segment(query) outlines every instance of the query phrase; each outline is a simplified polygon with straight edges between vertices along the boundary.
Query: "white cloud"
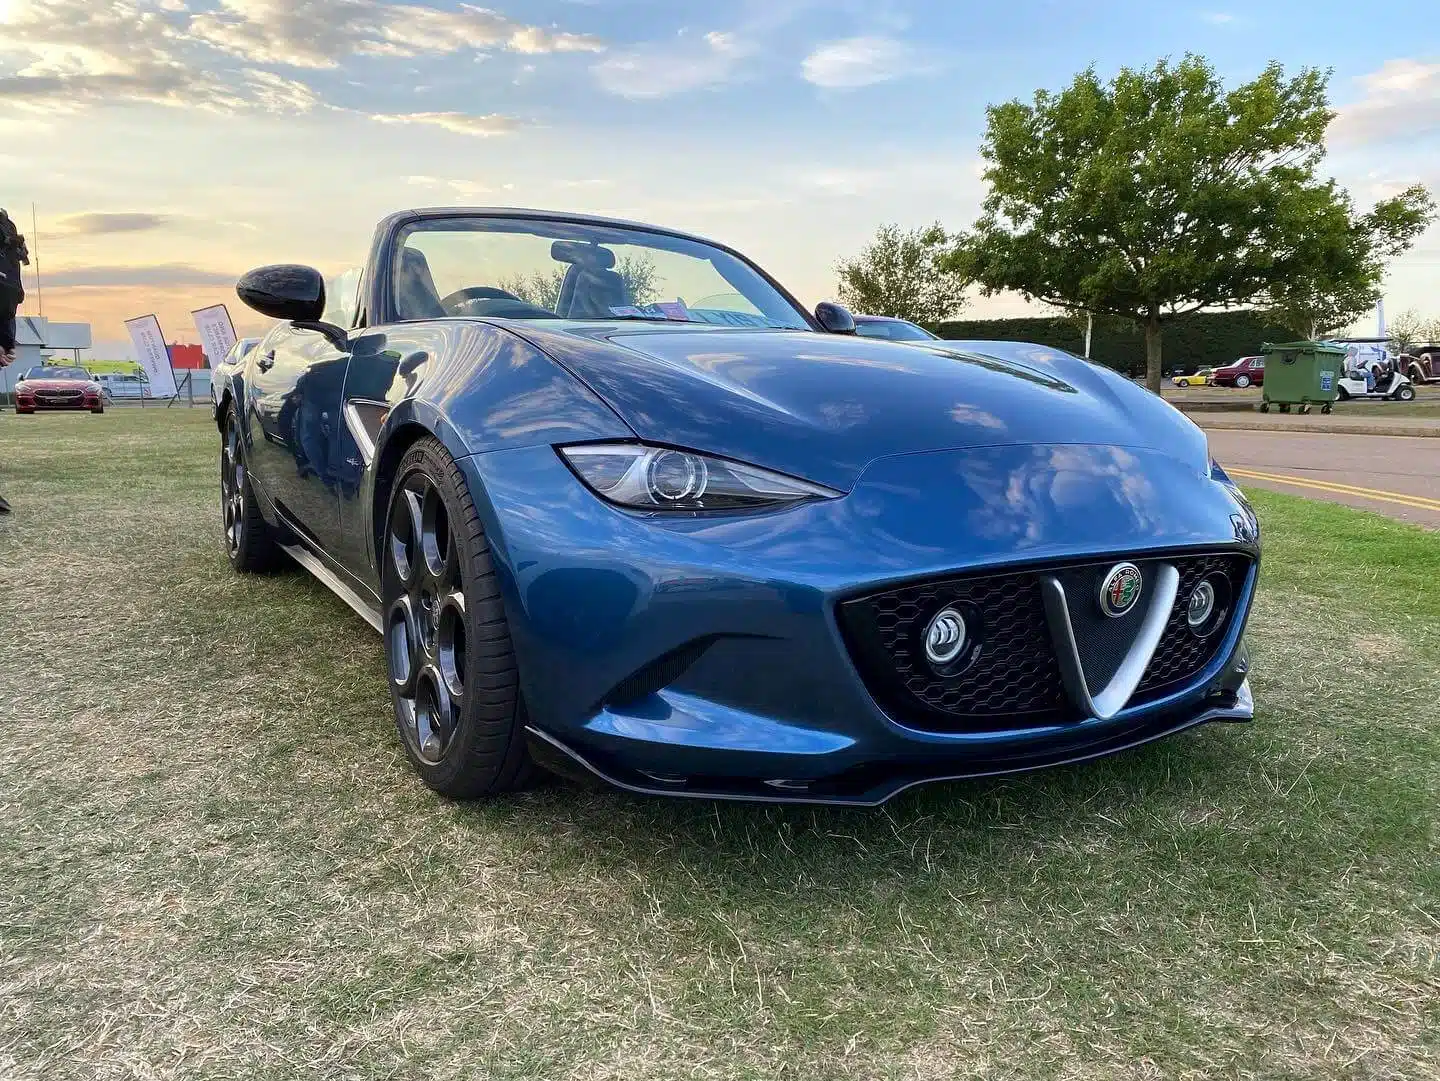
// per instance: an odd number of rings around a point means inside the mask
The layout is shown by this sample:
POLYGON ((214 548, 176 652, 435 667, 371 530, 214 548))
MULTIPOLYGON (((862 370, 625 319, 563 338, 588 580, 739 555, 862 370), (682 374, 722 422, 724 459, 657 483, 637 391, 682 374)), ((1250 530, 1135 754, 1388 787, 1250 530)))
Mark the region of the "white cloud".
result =
POLYGON ((490 193, 494 190, 491 186, 469 180, 449 179, 422 175, 405 177, 407 184, 418 187, 446 192, 453 196, 467 198, 490 193))
POLYGON ((88 105, 140 103, 223 111, 251 108, 281 112, 304 112, 319 102, 315 93, 302 84, 259 70, 223 72, 195 60, 187 43, 183 13, 139 0, 18 0, 0 9, 0 51, 24 58, 17 74, 0 78, 0 97, 16 107, 43 112, 72 112, 88 105))
POLYGON ((253 61, 309 68, 332 68, 351 55, 414 57, 419 55, 504 49, 527 54, 603 50, 604 45, 598 38, 518 23, 494 11, 462 3, 457 11, 409 4, 389 4, 376 0, 223 0, 219 10, 198 15, 190 22, 190 34, 218 48, 253 61))
POLYGON ((56 222, 57 230, 63 234, 88 236, 149 231, 164 228, 172 222, 173 216, 149 212, 87 212, 68 215, 60 218, 56 222))
POLYGON ((871 85, 904 76, 929 72, 930 66, 921 60, 913 47, 897 39, 877 36, 862 36, 826 43, 816 48, 802 63, 802 72, 806 80, 818 86, 830 89, 849 89, 871 85))
POLYGON ((1403 140, 1414 141, 1440 133, 1440 63, 1427 63, 1412 59, 1394 59, 1387 62, 1378 69, 1357 79, 1364 91, 1362 98, 1338 109, 1338 114, 1329 131, 1330 141, 1341 144, 1372 144, 1403 140))
POLYGON ((1226 12, 1213 11, 1209 12, 1203 12, 1200 16, 1201 20, 1215 26, 1228 26, 1233 25, 1238 21, 1236 15, 1226 12))
POLYGON ((619 96, 635 99, 658 98, 718 85, 729 81, 736 76, 743 61, 754 53, 754 48, 734 32, 710 31, 698 40, 640 45, 608 55, 594 67, 595 76, 604 89, 619 96))
MULTIPOLYGON (((0 57, 18 57, 14 74, 0 76, 0 98, 14 109, 65 114, 93 105, 152 104, 226 112, 250 109, 289 114, 306 112, 324 104, 313 87, 269 69, 274 65, 313 69, 333 68, 354 55, 411 57, 499 49, 525 54, 603 50, 603 43, 594 37, 520 23, 492 11, 465 4, 454 10, 376 0, 221 0, 218 8, 193 15, 181 0, 0 0, 0 57)), ((493 133, 495 126, 450 118, 430 122, 472 134, 493 133)))
POLYGON ((387 124, 418 124, 435 126, 457 134, 485 137, 508 134, 517 130, 521 125, 517 118, 498 114, 474 115, 456 112, 417 112, 404 114, 372 114, 370 119, 387 124))

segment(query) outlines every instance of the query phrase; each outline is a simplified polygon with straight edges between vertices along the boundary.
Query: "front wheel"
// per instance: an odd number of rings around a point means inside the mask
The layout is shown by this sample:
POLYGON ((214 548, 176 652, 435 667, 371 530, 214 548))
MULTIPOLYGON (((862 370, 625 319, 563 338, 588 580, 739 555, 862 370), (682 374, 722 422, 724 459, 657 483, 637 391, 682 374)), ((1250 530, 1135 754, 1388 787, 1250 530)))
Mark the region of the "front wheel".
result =
POLYGON ((1416 393, 1413 386, 1407 385, 1398 389, 1395 394, 1396 399, 1402 402, 1408 402, 1413 401, 1416 397, 1416 393))
POLYGON ((426 437, 417 442, 402 459, 390 500, 381 553, 385 643, 395 721, 408 758, 428 787, 449 798, 470 799, 491 796, 523 786, 533 771, 524 730, 524 712, 514 654, 487 539, 462 473, 437 439, 426 437))
POLYGON ((1235 384, 1238 389, 1247 389, 1251 384, 1251 378, 1242 374, 1236 378, 1235 384))

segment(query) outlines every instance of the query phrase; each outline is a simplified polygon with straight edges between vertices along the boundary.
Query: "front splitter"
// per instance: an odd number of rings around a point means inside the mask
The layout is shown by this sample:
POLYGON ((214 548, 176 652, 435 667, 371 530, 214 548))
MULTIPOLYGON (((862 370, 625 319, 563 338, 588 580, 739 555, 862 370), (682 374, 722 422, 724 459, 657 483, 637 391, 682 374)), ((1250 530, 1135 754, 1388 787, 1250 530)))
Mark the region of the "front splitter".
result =
POLYGON ((601 762, 535 726, 527 727, 533 757, 542 765, 558 773, 601 781, 615 788, 642 795, 692 799, 869 807, 879 806, 903 792, 920 785, 1006 776, 1085 762, 1133 749, 1205 724, 1249 722, 1254 718, 1254 701, 1248 678, 1232 694, 1199 712, 1179 720, 1171 717, 1133 727, 1078 747, 1071 747, 1048 755, 1041 753, 1023 758, 940 762, 932 774, 910 765, 878 763, 808 783, 804 788, 789 787, 798 783, 784 780, 762 781, 708 777, 676 779, 675 783, 662 783, 612 762, 601 762))

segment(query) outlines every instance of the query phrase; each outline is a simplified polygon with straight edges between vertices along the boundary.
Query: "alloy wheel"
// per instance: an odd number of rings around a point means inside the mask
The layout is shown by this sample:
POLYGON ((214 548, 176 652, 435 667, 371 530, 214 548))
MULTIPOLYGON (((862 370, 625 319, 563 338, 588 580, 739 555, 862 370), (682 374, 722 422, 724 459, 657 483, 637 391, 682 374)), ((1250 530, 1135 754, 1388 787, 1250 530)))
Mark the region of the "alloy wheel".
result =
POLYGON ((226 427, 221 459, 221 496, 223 524, 228 551, 233 555, 239 552, 243 540, 244 522, 244 464, 240 462, 238 428, 233 419, 226 427))
POLYGON ((385 557, 401 591, 387 611, 385 641, 391 678, 395 686, 402 732, 415 756, 428 765, 440 765, 455 739, 466 694, 466 601, 460 574, 460 560, 444 499, 432 479, 421 472, 408 476, 394 502, 386 533, 385 557))

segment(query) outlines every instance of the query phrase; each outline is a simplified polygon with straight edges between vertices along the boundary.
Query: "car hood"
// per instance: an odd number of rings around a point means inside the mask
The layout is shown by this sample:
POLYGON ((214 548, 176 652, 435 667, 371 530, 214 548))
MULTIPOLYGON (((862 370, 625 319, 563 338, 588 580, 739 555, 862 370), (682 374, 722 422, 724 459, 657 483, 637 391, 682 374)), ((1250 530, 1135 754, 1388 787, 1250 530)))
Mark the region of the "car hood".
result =
POLYGON ((1205 436, 1176 410, 1114 372, 1050 348, 1006 345, 1004 357, 938 343, 898 343, 809 332, 628 324, 578 325, 551 330, 529 323, 516 329, 578 377, 614 409, 641 439, 710 452, 848 490, 871 461, 891 455, 1014 444, 1084 444, 1143 447, 1173 454, 1208 473, 1205 436))

